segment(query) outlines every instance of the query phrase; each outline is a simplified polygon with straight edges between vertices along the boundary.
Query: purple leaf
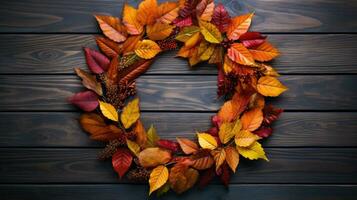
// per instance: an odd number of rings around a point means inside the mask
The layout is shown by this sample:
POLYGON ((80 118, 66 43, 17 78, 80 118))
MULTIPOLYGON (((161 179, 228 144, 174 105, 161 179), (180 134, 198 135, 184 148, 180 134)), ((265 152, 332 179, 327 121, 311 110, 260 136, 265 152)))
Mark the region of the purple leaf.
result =
POLYGON ((100 74, 107 70, 109 66, 110 62, 110 60, 105 56, 99 52, 95 50, 86 47, 84 48, 86 60, 88 67, 93 73, 100 74))
POLYGON ((242 43, 245 47, 249 49, 252 48, 257 47, 265 42, 265 39, 256 39, 252 40, 246 40, 242 41, 242 43))
POLYGON ((254 134, 258 135, 259 137, 266 138, 270 136, 271 134, 272 136, 273 129, 269 127, 262 127, 258 129, 259 130, 254 131, 254 134))
POLYGON ((193 24, 192 19, 191 17, 189 17, 185 18, 181 19, 183 18, 177 18, 173 21, 174 25, 176 25, 178 27, 182 27, 191 26, 193 24))
POLYGON ((221 3, 216 6, 218 7, 215 7, 211 22, 215 25, 216 25, 220 32, 226 32, 227 29, 230 23, 231 19, 228 12, 227 11, 223 5, 221 3))
POLYGON ((68 99, 68 101, 75 105, 84 111, 89 112, 95 110, 99 104, 97 94, 91 91, 84 91, 86 92, 81 92, 77 93, 68 99))

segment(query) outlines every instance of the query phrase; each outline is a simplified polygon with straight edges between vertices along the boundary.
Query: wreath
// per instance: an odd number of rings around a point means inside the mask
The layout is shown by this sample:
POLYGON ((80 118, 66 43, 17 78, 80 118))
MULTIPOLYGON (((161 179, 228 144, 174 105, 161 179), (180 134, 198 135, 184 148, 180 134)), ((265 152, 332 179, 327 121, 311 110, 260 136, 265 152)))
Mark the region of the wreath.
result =
POLYGON ((88 48, 84 48, 85 57, 89 69, 94 75, 79 68, 75 68, 76 73, 82 80, 83 86, 90 90, 80 92, 69 98, 69 101, 86 112, 80 117, 79 121, 83 129, 90 134, 91 139, 106 142, 106 147, 99 154, 99 160, 111 159, 113 167, 120 177, 126 176, 128 180, 135 182, 148 182, 150 187, 149 195, 156 190, 159 196, 171 189, 180 194, 194 186, 197 181, 201 188, 206 185, 216 176, 220 177, 224 185, 228 185, 230 177, 237 169, 240 158, 269 160, 258 140, 272 135, 271 124, 278 118, 282 110, 265 105, 265 97, 276 97, 287 89, 276 77, 280 75, 270 66, 264 62, 271 60, 279 55, 278 50, 269 43, 260 32, 248 32, 254 13, 247 14, 231 18, 222 3, 215 6, 214 0, 180 0, 176 2, 166 2, 159 4, 154 0, 143 0, 137 8, 124 4, 122 19, 112 16, 95 15, 104 36, 96 36, 96 42, 101 52, 88 48), (139 99, 134 97, 136 93, 135 80, 149 68, 155 56, 161 52, 179 48, 177 56, 187 58, 191 67, 205 61, 218 67, 217 95, 226 100, 216 115, 211 118, 212 126, 209 130, 196 133, 197 140, 179 137, 175 141, 160 139, 153 125, 147 131, 140 119, 139 99))

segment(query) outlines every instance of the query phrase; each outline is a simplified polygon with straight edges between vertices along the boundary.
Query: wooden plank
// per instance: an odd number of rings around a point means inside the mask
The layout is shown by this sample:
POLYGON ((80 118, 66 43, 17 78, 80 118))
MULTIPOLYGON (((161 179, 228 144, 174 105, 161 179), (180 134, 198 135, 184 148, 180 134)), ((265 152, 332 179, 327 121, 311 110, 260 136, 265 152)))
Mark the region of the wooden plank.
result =
MULTIPOLYGON (((357 195, 357 186, 353 185, 298 185, 264 184, 251 184, 247 185, 242 184, 238 185, 230 185, 227 191, 223 186, 215 185, 210 185, 202 190, 195 188, 181 195, 176 195, 172 192, 166 194, 163 198, 168 200, 213 199, 224 199, 228 200, 239 199, 270 200, 312 200, 321 199, 338 200, 342 199, 347 200, 354 200, 357 195)), ((99 196, 101 200, 111 200, 116 199, 124 194, 126 199, 137 200, 147 199, 148 187, 144 185, 97 184, 93 185, 78 185, 74 184, 66 185, 40 185, 33 184, 29 185, 1 185, 0 190, 0 194, 3 200, 30 200, 34 199, 39 200, 71 200, 73 199, 80 200, 84 199, 89 200, 97 200, 99 196)), ((152 199, 156 199, 154 194, 152 199)))
MULTIPOLYGON (((167 110, 178 111, 214 111, 218 109, 222 103, 222 100, 216 98, 216 77, 204 75, 200 76, 172 76, 143 76, 138 79, 138 94, 142 101, 141 106, 142 110, 159 111, 167 110)), ((25 110, 50 111, 71 111, 76 110, 74 106, 68 104, 66 98, 84 89, 81 84, 78 78, 73 75, 42 76, 30 75, 32 76, 18 75, 10 76, 1 74, 0 79, 0 111, 21 111, 25 110)), ((272 100, 273 104, 288 110, 357 110, 357 89, 355 86, 357 83, 357 75, 331 75, 325 76, 315 75, 293 76, 281 76, 281 81, 289 87, 289 91, 285 93, 279 98, 272 100)))
MULTIPOLYGON (((82 131, 77 120, 80 113, 46 112, 18 112, 12 113, 4 112, 0 114, 0 130, 2 130, 2 134, 0 134, 0 147, 103 147, 102 143, 91 141, 87 134, 82 131)), ((263 142, 265 147, 345 147, 357 147, 357 136, 356 132, 357 128, 357 113, 316 112, 284 112, 281 117, 274 125, 274 135, 263 142), (343 127, 343 137, 341 137, 341 127, 343 127)), ((174 139, 179 136, 193 139, 195 136, 195 131, 202 131, 207 130, 210 126, 210 117, 215 113, 166 113, 144 112, 142 115, 142 121, 148 129, 150 124, 154 124, 159 134, 163 138, 174 139)))
MULTIPOLYGON (((82 50, 82 46, 96 47, 93 35, 56 35, 42 35, 6 34, 0 36, 0 42, 2 45, 0 48, 0 74, 74 74, 73 67, 87 68, 82 50)), ((326 73, 330 74, 339 73, 357 73, 357 56, 354 55, 357 50, 357 35, 346 34, 330 35, 268 35, 271 42, 277 46, 282 53, 272 64, 281 73, 285 74, 292 73, 310 74, 319 73, 317 74, 326 73)), ((175 58, 176 51, 162 53, 156 60, 147 74, 217 74, 215 66, 204 63, 190 70, 185 59, 175 58)))
MULTIPOLYGON (((255 11, 256 15, 254 23, 254 27, 256 31, 281 32, 356 32, 357 25, 354 19, 357 17, 356 11, 357 7, 357 3, 353 0, 347 0, 341 1, 335 0, 326 2, 318 0, 309 0, 291 1, 277 0, 273 1, 247 0, 236 1, 232 0, 223 0, 222 2, 233 16, 255 11)), ((20 0, 16 1, 8 0, 2 1, 0 24, 1 26, 1 32, 98 32, 98 28, 92 15, 96 13, 120 16, 124 0, 111 0, 99 1, 79 0, 75 1, 63 0, 54 0, 50 2, 38 0, 20 0)), ((134 0, 129 0, 128 3, 135 6, 140 1, 134 0)))
MULTIPOLYGON (((262 160, 256 161, 250 161, 242 159, 238 168, 238 174, 232 177, 232 183, 329 183, 356 183, 357 177, 356 165, 357 163, 357 148, 266 148, 267 155, 271 162, 267 162, 262 160)), ((97 160, 96 156, 100 149, 67 149, 63 148, 59 149, 51 148, 3 148, 0 152, 0 171, 1 183, 118 183, 118 177, 112 169, 110 161, 105 162, 97 160)))

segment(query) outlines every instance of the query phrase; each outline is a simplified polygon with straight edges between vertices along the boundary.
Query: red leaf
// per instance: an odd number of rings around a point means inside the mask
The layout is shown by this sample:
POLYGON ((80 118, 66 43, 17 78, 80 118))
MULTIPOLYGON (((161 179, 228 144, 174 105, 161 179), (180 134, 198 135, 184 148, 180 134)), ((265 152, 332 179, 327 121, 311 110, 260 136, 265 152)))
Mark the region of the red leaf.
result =
POLYGON ((227 29, 230 23, 231 19, 228 12, 227 11, 223 5, 223 4, 219 3, 217 7, 215 7, 211 22, 215 25, 216 25, 219 30, 223 33, 226 32, 227 29))
POLYGON ((213 136, 218 136, 218 128, 216 127, 211 127, 211 128, 207 130, 207 134, 208 133, 213 136))
POLYGON ((262 127, 257 130, 253 132, 255 134, 259 136, 260 137, 266 138, 270 136, 272 134, 273 130, 271 127, 262 127))
POLYGON ((99 104, 97 94, 91 91, 84 91, 86 92, 81 92, 77 93, 68 99, 68 101, 75 105, 84 111, 89 112, 95 110, 99 104))
POLYGON ((212 181, 216 174, 215 172, 215 168, 213 167, 210 168, 204 171, 203 172, 200 176, 200 179, 198 184, 200 189, 203 189, 205 187, 212 181))
POLYGON ((117 151, 112 157, 112 165, 115 171, 119 174, 120 178, 126 173, 130 166, 132 162, 133 158, 129 150, 122 148, 121 148, 117 150, 117 151))
POLYGON ((195 12, 195 9, 198 3, 198 1, 194 0, 186 0, 184 4, 184 6, 179 12, 179 16, 185 18, 191 15, 195 12))
POLYGON ((156 144, 160 147, 170 150, 173 152, 178 152, 179 150, 179 144, 176 142, 169 140, 161 139, 157 141, 156 144))
POLYGON ((99 52, 95 50, 88 48, 84 48, 86 60, 88 67, 92 72, 98 74, 102 73, 108 69, 110 62, 110 60, 105 56, 99 52))
POLYGON ((246 40, 242 41, 242 44, 247 48, 253 48, 258 46, 264 43, 265 41, 265 39, 256 39, 252 40, 246 40))
POLYGON ((222 122, 220 118, 216 115, 212 116, 211 120, 213 125, 216 127, 220 127, 220 126, 222 122))
POLYGON ((192 19, 191 17, 187 17, 185 18, 177 18, 173 21, 174 25, 176 25, 178 27, 182 27, 191 26, 193 24, 192 19))
POLYGON ((228 163, 224 163, 221 168, 220 172, 219 176, 220 174, 220 179, 223 184, 227 187, 228 187, 230 181, 231 175, 231 170, 230 170, 228 165, 226 164, 228 163))
POLYGON ((283 109, 275 108, 271 105, 268 106, 267 106, 263 109, 264 117, 263 123, 265 126, 269 126, 272 123, 279 118, 280 115, 283 111, 283 109))
POLYGON ((245 33, 239 37, 239 39, 240 41, 247 40, 265 39, 266 39, 266 36, 264 36, 259 32, 247 32, 245 33))

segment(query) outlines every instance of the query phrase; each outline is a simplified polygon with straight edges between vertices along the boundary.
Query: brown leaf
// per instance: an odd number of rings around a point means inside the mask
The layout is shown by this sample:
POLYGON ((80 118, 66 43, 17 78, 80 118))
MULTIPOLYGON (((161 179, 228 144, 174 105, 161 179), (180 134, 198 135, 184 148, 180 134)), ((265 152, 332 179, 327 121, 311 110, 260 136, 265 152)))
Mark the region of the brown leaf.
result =
POLYGON ((210 151, 208 150, 202 150, 191 156, 192 162, 192 167, 199 170, 202 170, 210 168, 214 163, 214 160, 210 154, 210 151))
POLYGON ((170 173, 169 180, 171 187, 176 193, 180 194, 186 191, 191 188, 195 184, 197 180, 199 175, 196 169, 188 168, 188 167, 179 163, 173 167, 171 168, 170 173))
POLYGON ((139 147, 144 147, 146 145, 147 141, 147 137, 146 133, 145 128, 140 120, 140 118, 136 123, 134 127, 134 131, 136 132, 136 143, 137 143, 141 146, 139 147))
POLYGON ((114 57, 118 56, 121 50, 120 45, 119 45, 111 40, 104 37, 97 36, 96 38, 96 42, 101 51, 108 57, 110 58, 114 58, 114 57))
POLYGON ((182 150, 185 154, 191 154, 197 152, 199 148, 198 145, 194 142, 186 138, 176 138, 182 150))
POLYGON ((120 19, 116 17, 110 16, 96 15, 95 17, 98 22, 100 27, 103 32, 103 34, 112 40, 116 42, 121 42, 125 40, 126 38, 126 29, 124 25, 122 24, 120 19))
POLYGON ((158 17, 157 21, 168 24, 171 24, 178 16, 179 7, 178 7, 177 3, 173 2, 164 2, 158 6, 158 17))
POLYGON ((225 153, 224 149, 218 149, 211 151, 211 155, 212 155, 215 161, 216 169, 217 172, 218 170, 224 162, 226 158, 226 151, 225 153))
POLYGON ((126 68, 125 69, 124 71, 121 71, 121 77, 119 77, 119 84, 124 85, 133 81, 142 74, 148 70, 153 60, 146 60, 142 62, 137 63, 139 64, 137 65, 126 68))
POLYGON ((140 152, 138 156, 139 160, 141 166, 146 167, 155 167, 159 165, 164 164, 170 161, 171 159, 171 154, 170 152, 157 147, 153 147, 151 148, 147 148, 140 152))
POLYGON ((122 50, 123 54, 130 53, 128 52, 132 52, 134 51, 136 46, 139 42, 141 39, 143 35, 144 34, 138 34, 140 35, 136 35, 128 37, 126 41, 123 43, 122 50))
POLYGON ((90 74, 79 68, 75 68, 75 71, 78 76, 82 78, 82 84, 87 88, 95 92, 102 97, 103 93, 101 84, 97 82, 96 77, 90 74))
POLYGON ((109 83, 110 84, 112 85, 117 84, 118 80, 118 72, 119 62, 119 58, 117 57, 113 57, 113 59, 111 61, 109 68, 107 72, 107 76, 109 83))

